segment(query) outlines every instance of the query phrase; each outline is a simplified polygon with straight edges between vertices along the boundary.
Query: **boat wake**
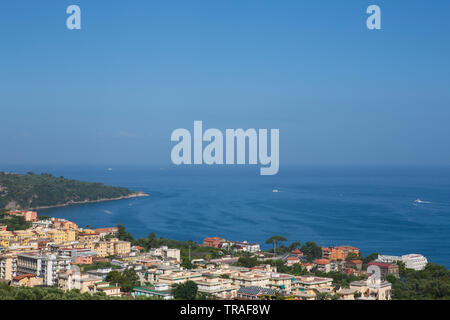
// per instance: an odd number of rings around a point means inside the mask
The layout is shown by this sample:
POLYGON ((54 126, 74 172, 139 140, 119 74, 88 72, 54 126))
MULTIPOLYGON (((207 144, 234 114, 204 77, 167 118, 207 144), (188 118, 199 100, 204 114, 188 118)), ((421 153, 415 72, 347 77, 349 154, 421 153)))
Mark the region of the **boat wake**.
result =
POLYGON ((413 201, 415 202, 413 203, 418 204, 430 204, 433 202, 427 201, 422 201, 421 199, 417 199, 413 201))

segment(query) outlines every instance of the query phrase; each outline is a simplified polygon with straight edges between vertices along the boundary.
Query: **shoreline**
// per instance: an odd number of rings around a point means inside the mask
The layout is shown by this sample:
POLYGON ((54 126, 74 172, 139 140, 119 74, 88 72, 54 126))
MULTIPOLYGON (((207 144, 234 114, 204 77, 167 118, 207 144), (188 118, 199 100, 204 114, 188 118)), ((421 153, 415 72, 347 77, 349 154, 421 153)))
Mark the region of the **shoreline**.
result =
POLYGON ((135 192, 133 193, 128 195, 115 198, 105 198, 94 200, 74 201, 70 201, 64 204, 61 204, 49 206, 44 206, 25 209, 21 209, 24 210, 42 210, 55 208, 59 208, 73 205, 86 204, 96 203, 121 200, 137 198, 144 197, 149 197, 149 195, 143 192, 135 192))

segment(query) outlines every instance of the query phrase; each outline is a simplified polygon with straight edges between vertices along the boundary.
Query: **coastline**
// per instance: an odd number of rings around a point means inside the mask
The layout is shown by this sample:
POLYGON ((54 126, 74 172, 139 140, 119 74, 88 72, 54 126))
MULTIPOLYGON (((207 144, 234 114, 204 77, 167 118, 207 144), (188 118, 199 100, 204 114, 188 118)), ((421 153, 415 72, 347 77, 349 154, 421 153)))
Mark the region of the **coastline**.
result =
POLYGON ((128 195, 115 198, 105 198, 94 200, 74 201, 70 201, 66 203, 62 204, 54 205, 50 206, 32 207, 34 208, 22 209, 25 210, 41 210, 45 209, 58 208, 65 207, 73 205, 84 204, 97 203, 104 202, 121 200, 128 199, 143 197, 148 197, 149 195, 143 192, 135 192, 133 193, 128 195))

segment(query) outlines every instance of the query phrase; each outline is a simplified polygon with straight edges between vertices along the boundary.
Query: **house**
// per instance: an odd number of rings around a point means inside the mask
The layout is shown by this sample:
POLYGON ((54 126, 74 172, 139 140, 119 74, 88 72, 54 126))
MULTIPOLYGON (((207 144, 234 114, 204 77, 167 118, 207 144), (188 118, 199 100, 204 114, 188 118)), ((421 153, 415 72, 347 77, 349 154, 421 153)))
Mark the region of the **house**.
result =
POLYGON ((107 228, 98 228, 93 231, 102 238, 108 235, 117 236, 118 234, 118 227, 111 227, 107 228))
POLYGON ((239 242, 237 241, 226 241, 228 242, 224 242, 220 243, 218 247, 223 249, 230 250, 245 252, 255 253, 260 251, 260 245, 256 243, 249 243, 246 241, 239 242))
POLYGON ((121 296, 121 292, 119 286, 112 285, 107 282, 101 282, 93 284, 90 288, 90 292, 92 293, 101 292, 105 293, 106 296, 110 296, 117 297, 121 296))
POLYGON ((33 287, 43 285, 43 278, 38 277, 34 274, 30 274, 28 273, 22 275, 13 277, 11 284, 12 286, 19 287, 23 286, 28 287, 33 287))
POLYGON ((292 266, 292 265, 300 263, 300 259, 298 257, 294 256, 291 256, 287 258, 286 263, 288 266, 292 266))
POLYGON ((362 270, 362 267, 363 261, 358 259, 356 260, 354 260, 346 261, 346 267, 349 268, 354 269, 360 271, 362 270))
POLYGON ((344 288, 339 289, 341 290, 336 291, 336 293, 339 297, 340 300, 355 300, 355 294, 357 291, 356 289, 344 288))
POLYGON ((219 248, 222 243, 226 242, 226 240, 222 238, 218 237, 208 237, 210 238, 205 238, 202 245, 206 247, 210 247, 219 248))
POLYGON ((327 259, 316 259, 315 262, 316 270, 323 272, 330 272, 331 270, 331 261, 327 259))
POLYGON ((358 281, 354 281, 350 283, 350 288, 360 293, 361 297, 357 298, 357 300, 391 300, 391 295, 392 287, 391 283, 384 280, 378 279, 372 276, 368 278, 370 279, 358 281))
POLYGON ((31 211, 9 211, 8 214, 14 216, 20 216, 24 218, 26 222, 27 221, 30 222, 34 222, 38 221, 37 214, 37 212, 31 211))
POLYGON ((380 279, 386 279, 387 274, 388 275, 392 275, 396 277, 397 279, 399 276, 399 266, 396 264, 392 264, 373 261, 368 264, 367 273, 369 275, 376 275, 374 276, 380 279))

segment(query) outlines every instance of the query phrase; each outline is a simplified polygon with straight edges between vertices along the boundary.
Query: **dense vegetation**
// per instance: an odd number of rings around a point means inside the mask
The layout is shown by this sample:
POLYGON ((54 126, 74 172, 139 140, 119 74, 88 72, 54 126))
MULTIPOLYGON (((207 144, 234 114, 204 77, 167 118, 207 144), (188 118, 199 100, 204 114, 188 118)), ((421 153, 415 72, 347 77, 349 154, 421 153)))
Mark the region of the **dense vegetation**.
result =
POLYGON ((129 195, 134 193, 126 188, 107 186, 101 183, 84 182, 75 180, 70 180, 63 177, 55 177, 46 173, 39 175, 30 172, 26 174, 15 174, 0 172, 0 208, 27 209, 32 208, 61 205, 73 202, 91 201, 103 199, 111 199, 129 195))
POLYGON ((418 271, 410 269, 406 269, 402 263, 399 263, 399 268, 400 278, 398 279, 390 275, 386 279, 392 283, 393 291, 393 299, 400 300, 450 300, 450 270, 447 270, 444 266, 431 263, 427 264, 424 270, 418 271))
POLYGON ((106 277, 106 281, 113 285, 117 285, 120 286, 121 290, 125 292, 132 292, 133 288, 134 287, 139 285, 139 278, 137 274, 134 269, 128 269, 122 272, 121 272, 114 270, 108 273, 106 277))
MULTIPOLYGON (((66 292, 54 287, 33 287, 35 288, 21 287, 18 288, 9 286, 5 283, 0 283, 0 300, 114 300, 135 299, 130 296, 126 297, 109 297, 102 293, 99 292, 92 295, 88 293, 80 293, 80 291, 76 289, 66 292)), ((139 300, 151 299, 153 298, 138 297, 139 300)))
POLYGON ((175 299, 186 300, 193 300, 197 299, 198 291, 198 287, 196 283, 192 281, 187 281, 184 283, 175 285, 173 289, 172 290, 172 295, 173 293, 175 299))
POLYGON ((0 225, 5 225, 7 226, 7 230, 11 231, 18 230, 24 230, 30 228, 32 224, 29 222, 25 221, 24 217, 20 216, 12 216, 8 214, 4 210, 0 209, 0 225))

